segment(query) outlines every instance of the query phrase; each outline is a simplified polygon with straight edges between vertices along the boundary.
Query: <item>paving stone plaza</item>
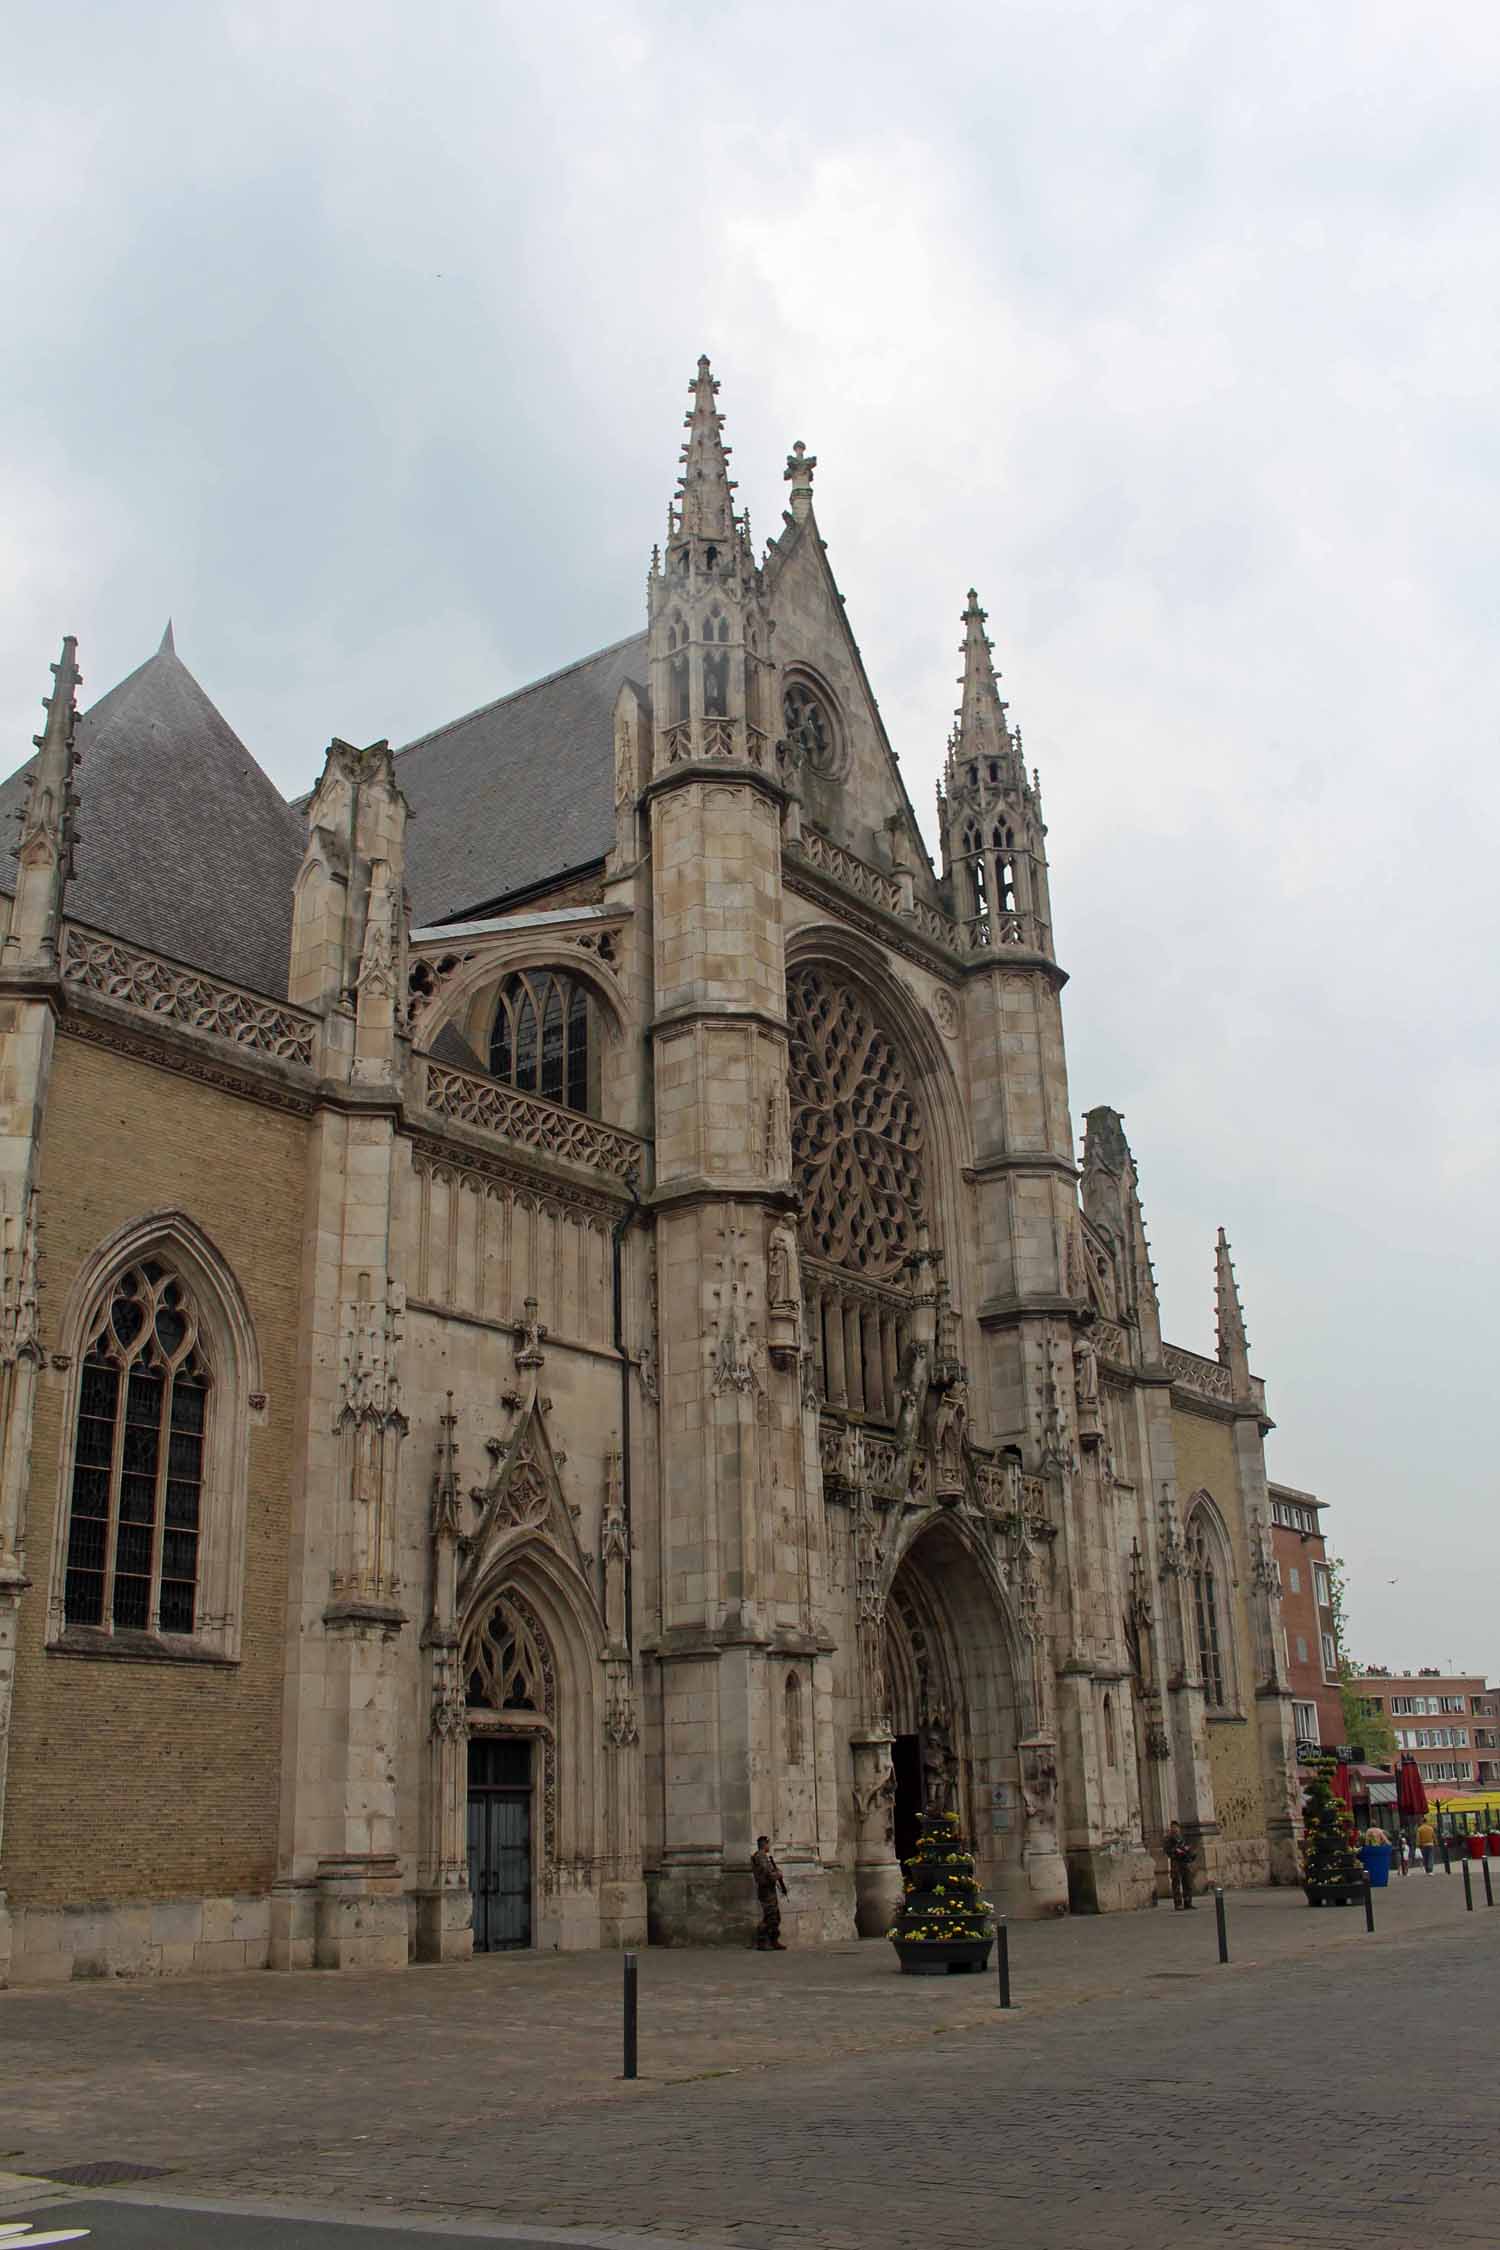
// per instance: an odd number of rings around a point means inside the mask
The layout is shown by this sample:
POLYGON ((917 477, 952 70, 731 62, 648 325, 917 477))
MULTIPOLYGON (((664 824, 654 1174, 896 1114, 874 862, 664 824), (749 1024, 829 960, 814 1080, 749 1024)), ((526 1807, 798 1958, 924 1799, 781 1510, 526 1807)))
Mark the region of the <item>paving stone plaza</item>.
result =
MULTIPOLYGON (((1229 1901, 1230 1966, 1219 1966, 1211 1900, 1191 1918, 1166 1911, 1026 1924, 1012 1931, 1015 2009, 1001 2013, 992 1979, 906 1980, 879 1941, 788 1952, 654 1950, 641 1958, 641 2078, 620 2080, 618 1954, 498 1956, 401 1977, 302 1974, 11 1991, 0 1995, 0 2223, 22 2215, 41 2225, 47 2196, 79 2198, 40 2179, 82 2165, 159 2167, 160 2178, 120 2188, 92 2231, 108 2250, 119 2197, 216 2204, 215 2230, 251 2208, 590 2244, 635 2239, 779 2250, 1011 2245, 1030 2250, 1096 2240, 1127 2250, 1161 2245, 1494 2243, 1500 2172, 1493 2126, 1500 1912, 1465 1911, 1459 1876, 1408 1879, 1380 1896, 1374 1936, 1358 1911, 1312 1913, 1294 1891, 1235 1894, 1229 1901)), ((161 2214, 157 2242, 196 2241, 181 2210, 161 2214)))

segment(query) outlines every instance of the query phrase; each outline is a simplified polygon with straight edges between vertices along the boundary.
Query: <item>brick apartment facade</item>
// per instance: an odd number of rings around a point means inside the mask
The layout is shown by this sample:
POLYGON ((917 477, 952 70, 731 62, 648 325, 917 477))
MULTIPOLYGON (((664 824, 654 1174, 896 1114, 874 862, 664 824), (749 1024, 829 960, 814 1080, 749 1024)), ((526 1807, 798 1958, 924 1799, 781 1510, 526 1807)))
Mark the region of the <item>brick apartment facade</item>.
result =
POLYGON ((1500 1784, 1500 1691, 1490 1688, 1481 1676, 1439 1674, 1435 1669, 1395 1674, 1376 1671, 1365 1675, 1361 1683, 1366 1705, 1388 1720, 1395 1735, 1398 1752, 1408 1752, 1415 1758, 1429 1797, 1433 1801, 1500 1784))
POLYGON ((1293 1696, 1294 1723, 1297 1740, 1333 1747, 1345 1739, 1340 1692, 1329 1566, 1320 1521, 1325 1504, 1311 1494, 1288 1486, 1269 1484, 1273 1552, 1281 1581, 1281 1609, 1287 1672, 1293 1696))

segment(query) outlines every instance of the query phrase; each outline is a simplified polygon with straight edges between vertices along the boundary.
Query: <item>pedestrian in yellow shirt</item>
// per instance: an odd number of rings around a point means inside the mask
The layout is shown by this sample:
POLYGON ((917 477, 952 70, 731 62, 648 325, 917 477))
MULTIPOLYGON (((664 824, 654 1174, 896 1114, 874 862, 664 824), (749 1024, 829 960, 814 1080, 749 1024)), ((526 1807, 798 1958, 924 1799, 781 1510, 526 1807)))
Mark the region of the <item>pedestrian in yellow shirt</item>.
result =
POLYGON ((1425 1873, 1432 1874, 1434 1865, 1434 1849, 1436 1841, 1436 1833, 1430 1818, 1424 1817, 1417 1829, 1416 1836, 1417 1845, 1422 1857, 1425 1873))

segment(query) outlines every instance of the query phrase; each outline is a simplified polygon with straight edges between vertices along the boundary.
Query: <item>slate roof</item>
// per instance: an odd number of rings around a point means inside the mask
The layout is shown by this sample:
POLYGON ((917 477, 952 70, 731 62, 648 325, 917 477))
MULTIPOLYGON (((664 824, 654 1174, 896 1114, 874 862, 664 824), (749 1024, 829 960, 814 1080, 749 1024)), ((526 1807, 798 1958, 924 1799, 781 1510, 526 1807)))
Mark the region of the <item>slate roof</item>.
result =
MULTIPOLYGON (((293 889, 305 842, 305 827, 176 654, 170 626, 157 653, 80 716, 74 738, 82 760, 77 778, 79 842, 64 904, 67 916, 265 994, 286 997, 293 889)), ((0 888, 14 889, 10 820, 25 804, 30 761, 0 786, 0 888)))
MULTIPOLYGON (((170 627, 158 652, 78 719, 80 840, 64 909, 70 917, 263 993, 286 996, 293 890, 305 843, 305 802, 288 805, 176 654, 170 627)), ((646 677, 646 638, 637 634, 424 736, 397 753, 397 776, 414 816, 407 832, 407 882, 415 926, 446 920, 603 859, 614 836, 612 712, 621 682, 646 677)), ((14 889, 5 822, 24 806, 30 762, 0 786, 0 891, 14 889)))
POLYGON ((397 754, 396 777, 414 815, 407 832, 407 883, 414 927, 450 919, 604 858, 614 838, 612 716, 616 695, 626 679, 647 679, 646 636, 638 633, 409 744, 397 754))

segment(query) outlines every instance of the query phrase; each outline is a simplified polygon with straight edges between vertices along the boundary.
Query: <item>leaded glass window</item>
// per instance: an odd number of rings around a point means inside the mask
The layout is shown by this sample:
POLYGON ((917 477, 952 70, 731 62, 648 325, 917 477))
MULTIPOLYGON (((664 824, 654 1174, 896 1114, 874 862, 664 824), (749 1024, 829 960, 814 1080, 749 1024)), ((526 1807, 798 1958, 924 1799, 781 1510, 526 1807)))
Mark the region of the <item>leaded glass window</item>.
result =
POLYGON ((1225 1651, 1222 1640, 1221 1584, 1215 1537, 1201 1511, 1191 1519, 1188 1542, 1194 1617, 1200 1671, 1206 1702, 1211 1707, 1223 1707, 1227 1704, 1225 1651))
POLYGON ((595 1106, 592 1080, 593 1018, 586 985, 561 970, 541 969, 515 973, 504 982, 497 1001, 491 1035, 489 1065, 492 1076, 525 1092, 537 1093, 575 1110, 592 1112, 595 1106))
POLYGON ((205 1446, 212 1376, 193 1301, 179 1277, 166 1264, 147 1259, 118 1278, 103 1304, 82 1359, 74 1448, 64 1602, 66 1625, 191 1635, 196 1620, 205 1446))

